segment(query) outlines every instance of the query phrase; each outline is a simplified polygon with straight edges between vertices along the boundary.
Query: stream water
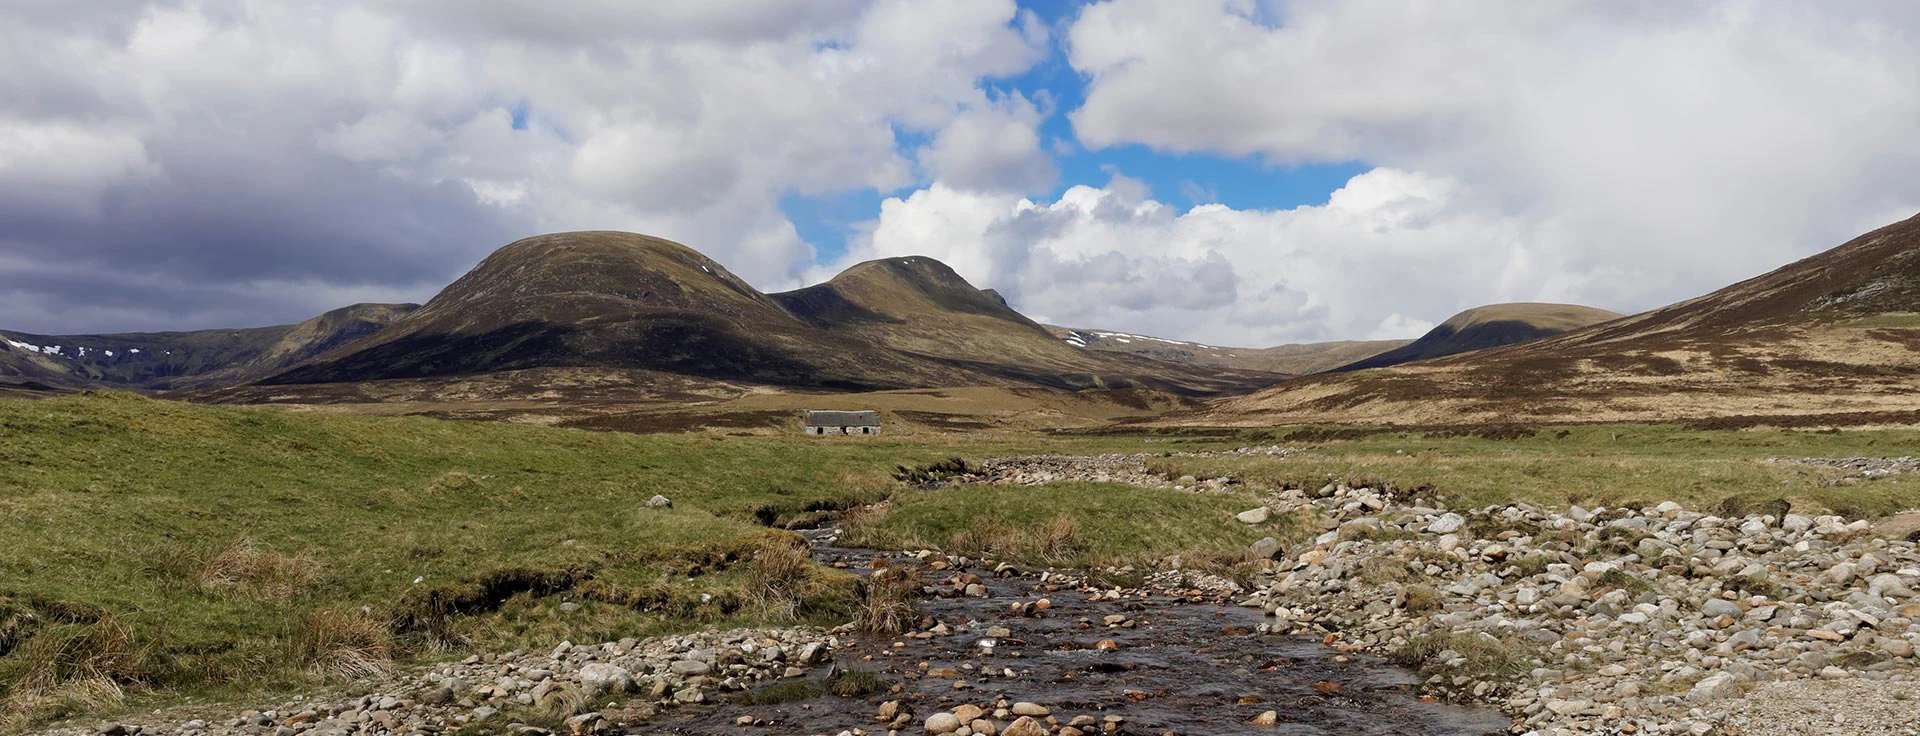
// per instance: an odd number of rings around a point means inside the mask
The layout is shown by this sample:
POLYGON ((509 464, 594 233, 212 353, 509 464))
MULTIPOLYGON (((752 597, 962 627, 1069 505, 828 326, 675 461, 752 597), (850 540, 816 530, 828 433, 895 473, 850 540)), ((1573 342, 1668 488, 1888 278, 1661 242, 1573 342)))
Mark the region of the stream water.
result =
MULTIPOLYGON (((1061 724, 1076 716, 1121 716, 1121 734, 1285 734, 1474 735, 1505 733, 1511 721, 1497 711, 1424 701, 1412 692, 1418 676, 1374 658, 1340 654, 1315 639, 1257 633, 1264 618, 1259 610, 1192 600, 1188 593, 1102 601, 1076 588, 1050 590, 1036 573, 994 578, 987 570, 971 570, 988 590, 988 597, 931 597, 919 601, 920 611, 951 628, 952 633, 925 639, 906 636, 867 638, 835 653, 837 667, 873 670, 900 684, 902 691, 855 698, 827 696, 777 705, 747 706, 731 703, 671 710, 648 725, 647 733, 696 734, 836 734, 853 728, 884 735, 887 727, 874 716, 882 703, 896 699, 915 716, 903 733, 921 734, 926 717, 970 702, 992 711, 996 700, 1046 705, 1061 724), (1024 616, 1013 605, 1045 598, 1051 608, 1024 616), (1248 723, 1267 710, 1277 712, 1275 727, 1248 723), (1106 625, 1108 616, 1126 616, 1131 627, 1106 625), (990 627, 1007 627, 1009 635, 990 640, 990 627), (739 725, 742 715, 763 725, 739 725)), ((823 562, 863 571, 879 552, 831 546, 831 532, 815 532, 815 553, 823 562)), ((957 571, 927 572, 930 582, 957 571)), ((823 679, 828 667, 809 676, 823 679)))

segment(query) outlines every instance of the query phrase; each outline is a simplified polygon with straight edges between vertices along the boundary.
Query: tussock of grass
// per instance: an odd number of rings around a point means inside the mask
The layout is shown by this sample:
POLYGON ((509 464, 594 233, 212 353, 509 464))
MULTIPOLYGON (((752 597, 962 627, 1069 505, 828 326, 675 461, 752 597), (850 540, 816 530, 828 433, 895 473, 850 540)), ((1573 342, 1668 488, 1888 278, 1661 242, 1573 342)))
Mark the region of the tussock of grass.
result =
POLYGON ((765 614, 781 620, 797 619, 810 612, 837 612, 845 609, 851 596, 850 587, 838 583, 846 582, 843 575, 836 575, 822 568, 813 562, 805 540, 795 535, 768 536, 747 566, 748 596, 765 614))
POLYGON ((46 623, 37 627, 0 661, 0 682, 7 686, 0 690, 0 730, 122 703, 128 690, 144 690, 166 682, 174 674, 161 642, 152 636, 142 634, 117 616, 103 615, 91 621, 46 623))
POLYGON ((855 668, 847 668, 837 672, 827 681, 827 690, 837 696, 845 698, 855 698, 885 692, 894 684, 886 678, 873 671, 855 668))
POLYGON ((1438 612, 1444 608, 1446 596, 1443 592, 1429 585, 1412 585, 1405 589, 1403 608, 1411 613, 1422 614, 1438 612))
POLYGON ((765 685, 742 694, 736 701, 744 705, 776 705, 814 699, 822 696, 825 692, 820 685, 805 679, 788 679, 765 685))
POLYGON ((855 624, 861 630, 871 634, 888 635, 900 633, 919 615, 915 601, 922 592, 924 582, 916 570, 891 563, 882 558, 876 560, 873 572, 865 579, 863 594, 856 611, 855 624))
POLYGON ((1652 586, 1643 580, 1621 570, 1615 569, 1603 573, 1596 581, 1600 586, 1604 587, 1620 589, 1636 595, 1652 591, 1652 586))
POLYGON ((1534 661, 1532 650, 1516 640, 1496 638, 1483 633, 1469 634, 1447 632, 1416 637, 1390 654, 1390 658, 1425 675, 1447 672, 1469 673, 1485 677, 1510 677, 1526 671, 1534 661), (1450 669, 1446 663, 1455 656, 1464 658, 1464 662, 1450 669))
POLYGON ((1349 524, 1341 527, 1339 531, 1340 538, 1349 541, 1394 541, 1412 539, 1418 539, 1421 535, 1417 532, 1395 527, 1391 528, 1375 525, 1349 524))
POLYGON ((1536 553, 1513 559, 1508 562, 1518 576, 1531 577, 1545 573, 1549 566, 1560 561, 1557 556, 1541 553, 1536 553))
POLYGON ((1777 601, 1787 595, 1788 591, 1775 583, 1768 577, 1761 575, 1751 575, 1742 577, 1736 577, 1728 580, 1723 587, 1728 589, 1740 591, 1748 595, 1760 595, 1777 601))
POLYGON ((1101 567, 1089 570, 1086 577, 1088 584, 1096 587, 1110 589, 1115 588, 1126 589, 1137 588, 1145 584, 1148 578, 1147 573, 1139 569, 1122 567, 1101 567))
POLYGON ((1375 584, 1399 583, 1412 582, 1424 576, 1414 572, 1404 560, 1387 557, 1373 557, 1367 559, 1356 574, 1360 580, 1375 584))
POLYGON ((307 555, 291 555, 258 545, 245 537, 240 537, 207 559, 194 576, 194 584, 199 590, 212 594, 253 596, 274 600, 285 600, 308 592, 318 579, 319 563, 307 555))
POLYGON ((355 609, 322 609, 300 614, 293 624, 289 637, 292 658, 317 674, 348 679, 367 678, 383 675, 391 669, 395 642, 387 621, 376 619, 366 611, 355 609))

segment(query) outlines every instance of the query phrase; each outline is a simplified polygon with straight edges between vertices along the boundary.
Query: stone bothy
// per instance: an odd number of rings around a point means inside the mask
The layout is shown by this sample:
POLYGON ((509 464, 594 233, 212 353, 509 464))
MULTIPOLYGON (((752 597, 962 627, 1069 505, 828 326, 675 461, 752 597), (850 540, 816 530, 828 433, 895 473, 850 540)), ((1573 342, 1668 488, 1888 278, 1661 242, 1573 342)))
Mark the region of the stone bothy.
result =
POLYGON ((880 419, 877 411, 826 411, 810 410, 805 413, 804 432, 811 435, 841 434, 850 435, 874 435, 880 433, 880 419))

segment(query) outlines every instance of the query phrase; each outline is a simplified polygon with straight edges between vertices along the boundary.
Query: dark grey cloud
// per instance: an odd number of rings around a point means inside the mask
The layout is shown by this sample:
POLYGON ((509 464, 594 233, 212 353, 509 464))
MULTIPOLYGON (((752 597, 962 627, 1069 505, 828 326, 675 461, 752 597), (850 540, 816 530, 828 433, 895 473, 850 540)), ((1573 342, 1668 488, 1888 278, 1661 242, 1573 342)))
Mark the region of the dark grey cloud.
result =
POLYGON ((0 289, 0 328, 59 333, 244 326, 296 321, 355 300, 421 300, 502 244, 539 231, 612 228, 649 232, 698 246, 762 285, 785 286, 813 257, 779 210, 783 194, 910 185, 915 167, 894 130, 939 131, 971 111, 993 108, 979 80, 1018 71, 1040 57, 1011 0, 754 0, 743 5, 700 0, 529 2, 498 0, 303 3, 17 0, 0 6, 0 289), (936 39, 943 53, 921 53, 936 39))

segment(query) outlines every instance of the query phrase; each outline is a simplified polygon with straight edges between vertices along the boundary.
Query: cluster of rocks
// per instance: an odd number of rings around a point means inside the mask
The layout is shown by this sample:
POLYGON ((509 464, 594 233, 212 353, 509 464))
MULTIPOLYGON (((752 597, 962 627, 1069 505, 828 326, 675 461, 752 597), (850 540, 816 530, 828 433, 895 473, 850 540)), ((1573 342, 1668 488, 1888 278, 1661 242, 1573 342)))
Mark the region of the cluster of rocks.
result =
POLYGON ((1868 679, 1913 683, 1915 642, 1920 642, 1920 554, 1912 543, 1870 537, 1867 522, 1793 513, 1723 518, 1664 503, 1654 507, 1549 510, 1525 504, 1455 510, 1434 499, 1402 499, 1382 490, 1333 484, 1315 490, 1285 489, 1273 499, 1279 512, 1313 508, 1326 523, 1325 534, 1281 556, 1272 585, 1242 603, 1267 609, 1275 632, 1320 635, 1343 651, 1388 654, 1420 669, 1430 690, 1493 703, 1517 717, 1516 733, 1740 733, 1745 719, 1733 699, 1763 682, 1868 679))
POLYGON ((1173 457, 1190 458, 1198 457, 1257 456, 1287 457, 1302 453, 1300 449, 1277 446, 1246 447, 1225 451, 1166 453, 1111 454, 1086 456, 1044 455, 995 458, 982 461, 976 470, 948 478, 945 483, 954 484, 978 483, 1014 485, 1029 485, 1073 481, 1122 483, 1146 487, 1199 491, 1219 491, 1236 482, 1229 477, 1199 478, 1192 476, 1172 477, 1151 467, 1152 461, 1173 457))
POLYGON ((192 720, 141 724, 110 724, 95 732, 107 736, 178 734, 185 736, 344 736, 348 734, 438 734, 477 726, 489 733, 545 733, 549 730, 515 722, 518 715, 534 712, 565 715, 565 728, 574 736, 606 732, 623 723, 651 717, 659 708, 705 702, 710 694, 746 690, 764 681, 803 676, 809 666, 827 661, 840 640, 835 633, 809 628, 741 629, 582 646, 564 642, 548 652, 477 655, 384 681, 357 684, 356 690, 375 692, 354 697, 296 699, 272 708, 249 710, 223 721, 192 720))
MULTIPOLYGON (((1125 719, 1114 714, 1101 717, 1082 715, 1063 720, 1053 715, 1051 708, 1030 702, 1009 702, 1003 699, 988 705, 964 704, 932 714, 924 720, 924 732, 938 736, 1083 736, 1119 733, 1125 719)), ((901 701, 889 701, 881 705, 876 719, 889 722, 889 728, 897 730, 908 726, 914 720, 901 701)))
POLYGON ((1903 456, 1887 458, 1861 457, 1845 458, 1796 458, 1790 459, 1770 458, 1769 462, 1793 465, 1834 469, 1842 472, 1842 478, 1874 479, 1890 475, 1920 471, 1920 458, 1903 456))

